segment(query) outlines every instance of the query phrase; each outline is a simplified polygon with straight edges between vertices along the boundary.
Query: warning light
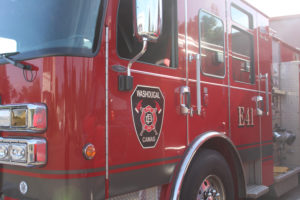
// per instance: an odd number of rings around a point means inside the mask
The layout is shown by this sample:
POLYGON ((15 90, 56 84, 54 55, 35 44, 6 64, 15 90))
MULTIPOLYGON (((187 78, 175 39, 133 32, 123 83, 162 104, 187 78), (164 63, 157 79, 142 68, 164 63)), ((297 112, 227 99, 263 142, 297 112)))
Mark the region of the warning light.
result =
POLYGON ((34 111, 33 120, 33 127, 37 129, 43 130, 47 128, 47 116, 46 109, 37 109, 34 111))
POLYGON ((22 109, 16 108, 18 109, 12 109, 11 112, 11 126, 16 127, 26 127, 27 123, 27 109, 22 109))
POLYGON ((84 157, 88 160, 89 160, 93 159, 96 153, 96 149, 95 149, 94 145, 89 143, 90 144, 85 145, 84 149, 83 147, 83 151, 84 157))
POLYGON ((0 105, 0 131, 20 131, 37 133, 41 133, 47 130, 47 106, 44 104, 39 103, 41 104, 18 104, 4 105, 0 105))

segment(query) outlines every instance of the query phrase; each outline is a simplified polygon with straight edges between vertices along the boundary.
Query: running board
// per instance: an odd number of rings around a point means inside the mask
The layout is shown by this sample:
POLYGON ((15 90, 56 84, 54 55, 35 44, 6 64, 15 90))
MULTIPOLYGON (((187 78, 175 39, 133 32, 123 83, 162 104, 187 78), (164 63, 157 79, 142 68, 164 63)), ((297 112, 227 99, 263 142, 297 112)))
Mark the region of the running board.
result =
POLYGON ((256 199, 260 197, 269 192, 269 187, 262 185, 248 185, 247 188, 247 198, 254 199, 256 199))

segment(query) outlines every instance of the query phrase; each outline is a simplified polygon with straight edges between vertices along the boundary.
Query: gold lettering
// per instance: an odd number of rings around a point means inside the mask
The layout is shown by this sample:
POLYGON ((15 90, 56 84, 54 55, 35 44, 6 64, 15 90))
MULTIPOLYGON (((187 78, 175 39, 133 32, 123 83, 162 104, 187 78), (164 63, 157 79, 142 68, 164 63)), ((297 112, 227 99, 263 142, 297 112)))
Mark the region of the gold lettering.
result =
POLYGON ((245 126, 244 115, 244 107, 240 107, 239 105, 238 110, 239 123, 238 126, 245 126))
POLYGON ((253 118, 254 114, 253 116, 254 110, 255 109, 251 108, 251 126, 254 126, 254 116, 253 118))
POLYGON ((246 126, 250 126, 250 112, 248 107, 246 110, 246 116, 245 123, 246 121, 246 126))
POLYGON ((238 116, 239 120, 238 122, 238 126, 242 127, 247 126, 254 126, 254 109, 252 108, 247 108, 239 106, 238 109, 238 116))

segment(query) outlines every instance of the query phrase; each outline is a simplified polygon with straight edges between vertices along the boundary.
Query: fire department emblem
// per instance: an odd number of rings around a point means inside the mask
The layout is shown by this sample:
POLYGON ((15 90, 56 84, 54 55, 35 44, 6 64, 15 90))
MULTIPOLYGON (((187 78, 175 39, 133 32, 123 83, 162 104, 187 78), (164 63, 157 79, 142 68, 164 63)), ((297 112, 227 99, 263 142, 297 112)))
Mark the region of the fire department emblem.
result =
POLYGON ((160 89, 156 87, 142 86, 138 85, 131 96, 131 100, 133 121, 137 137, 139 141, 143 148, 151 148, 155 147, 159 139, 162 127, 163 122, 164 108, 164 97, 160 89))

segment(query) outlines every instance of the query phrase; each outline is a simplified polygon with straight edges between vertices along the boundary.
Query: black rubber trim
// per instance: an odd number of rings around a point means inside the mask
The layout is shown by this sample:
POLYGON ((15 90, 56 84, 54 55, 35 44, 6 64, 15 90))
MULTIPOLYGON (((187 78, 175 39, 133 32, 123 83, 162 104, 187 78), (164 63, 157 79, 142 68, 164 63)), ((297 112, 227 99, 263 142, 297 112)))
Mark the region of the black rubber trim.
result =
POLYGON ((58 200, 69 199, 76 200, 91 199, 91 195, 94 199, 104 199, 105 195, 105 177, 103 176, 99 177, 71 179, 47 179, 17 175, 5 173, 1 173, 1 192, 6 196, 10 197, 24 200, 25 199, 53 200, 58 200), (19 186, 21 181, 25 181, 28 186, 28 192, 24 195, 20 193, 19 186))
POLYGON ((175 167, 177 163, 172 163, 170 164, 162 165, 145 168, 132 170, 133 171, 128 171, 112 174, 109 175, 110 183, 109 190, 110 196, 115 196, 125 194, 134 191, 136 191, 155 186, 169 183, 171 177, 174 171, 175 167))

